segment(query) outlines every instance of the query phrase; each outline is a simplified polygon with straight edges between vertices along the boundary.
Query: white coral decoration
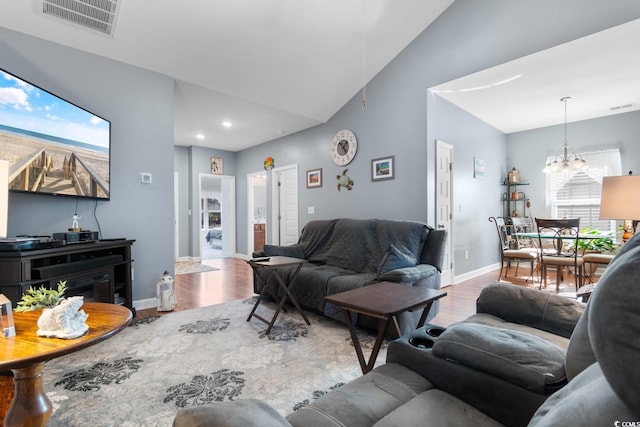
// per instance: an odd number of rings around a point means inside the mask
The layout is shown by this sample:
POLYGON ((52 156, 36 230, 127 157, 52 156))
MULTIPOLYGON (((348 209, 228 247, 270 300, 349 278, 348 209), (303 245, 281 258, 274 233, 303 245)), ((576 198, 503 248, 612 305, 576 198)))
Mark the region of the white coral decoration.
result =
POLYGON ((88 316, 84 311, 79 309, 83 304, 84 297, 80 296, 76 296, 66 299, 61 299, 55 308, 45 308, 42 313, 37 322, 38 329, 37 336, 54 337, 68 339, 76 338, 85 334, 88 330, 88 326, 85 322, 88 316))

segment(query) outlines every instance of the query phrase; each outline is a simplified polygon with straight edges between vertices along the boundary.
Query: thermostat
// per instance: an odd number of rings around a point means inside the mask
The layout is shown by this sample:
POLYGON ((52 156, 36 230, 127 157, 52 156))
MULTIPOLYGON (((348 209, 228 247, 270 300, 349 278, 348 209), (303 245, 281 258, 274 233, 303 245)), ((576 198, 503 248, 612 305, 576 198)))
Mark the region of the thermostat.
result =
POLYGON ((140 179, 141 183, 150 184, 152 183, 152 175, 149 173, 140 173, 140 179))

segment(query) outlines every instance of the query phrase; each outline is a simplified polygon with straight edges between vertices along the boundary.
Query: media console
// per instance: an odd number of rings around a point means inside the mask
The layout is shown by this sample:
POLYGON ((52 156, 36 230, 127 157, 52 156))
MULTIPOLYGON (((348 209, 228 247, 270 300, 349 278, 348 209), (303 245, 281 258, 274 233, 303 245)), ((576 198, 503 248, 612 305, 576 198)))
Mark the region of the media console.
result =
POLYGON ((105 302, 124 305, 134 312, 132 298, 131 247, 135 240, 122 239, 74 244, 51 248, 22 250, 22 249, 0 251, 0 292, 10 299, 14 307, 28 289, 43 286, 53 288, 57 287, 57 283, 62 280, 67 280, 67 296, 83 295, 86 301, 105 302))

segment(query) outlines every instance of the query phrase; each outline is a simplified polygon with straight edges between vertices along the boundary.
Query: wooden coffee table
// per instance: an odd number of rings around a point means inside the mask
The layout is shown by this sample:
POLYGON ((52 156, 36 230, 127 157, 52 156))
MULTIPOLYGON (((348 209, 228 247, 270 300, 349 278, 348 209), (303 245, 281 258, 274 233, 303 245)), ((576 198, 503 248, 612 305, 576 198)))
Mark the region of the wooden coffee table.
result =
POLYGON ((363 374, 373 369, 375 363, 384 338, 385 331, 391 320, 396 333, 399 337, 401 333, 396 316, 407 311, 423 310, 416 328, 422 327, 432 306, 433 302, 447 295, 445 291, 420 287, 416 287, 394 282, 382 282, 325 297, 325 301, 340 307, 343 311, 363 374), (360 342, 357 336, 351 314, 356 313, 367 315, 379 319, 376 340, 368 362, 365 359, 360 342))
MULTIPOLYGON (((302 266, 307 261, 303 259, 281 256, 274 256, 261 260, 249 260, 248 262, 265 285, 247 319, 249 322, 253 316, 268 325, 266 334, 270 333, 280 312, 283 308, 286 301, 289 300, 304 319, 307 325, 310 325, 310 321, 304 312, 300 307, 297 301, 290 291, 289 287, 302 266), (277 308, 271 320, 267 320, 256 313, 256 310, 266 295, 270 293, 267 285, 270 281, 271 276, 275 279, 279 286, 284 292, 280 300, 277 308), (289 284, 286 284, 278 272, 277 267, 296 266, 295 270, 290 277, 289 284), (265 272, 265 276, 261 275, 265 272)), ((277 302, 277 295, 269 295, 277 302)))
POLYGON ((41 314, 41 310, 13 313, 16 332, 15 337, 0 338, 0 370, 11 369, 14 377, 15 389, 13 401, 4 420, 4 426, 45 426, 52 413, 52 405, 44 391, 42 376, 46 361, 89 347, 110 337, 126 327, 132 319, 132 312, 126 307, 112 304, 88 302, 81 307, 88 315, 87 322, 89 329, 85 335, 74 339, 45 338, 37 336, 37 320, 41 314))

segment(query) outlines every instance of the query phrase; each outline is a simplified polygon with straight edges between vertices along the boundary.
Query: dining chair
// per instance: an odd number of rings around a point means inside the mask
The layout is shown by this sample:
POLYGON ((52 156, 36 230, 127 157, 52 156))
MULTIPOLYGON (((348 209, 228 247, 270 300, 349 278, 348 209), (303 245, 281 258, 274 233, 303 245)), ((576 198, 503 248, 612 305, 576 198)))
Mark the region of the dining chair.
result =
POLYGON ((615 255, 614 254, 596 253, 585 253, 583 256, 584 262, 585 276, 589 278, 589 283, 593 283, 593 279, 599 266, 607 266, 611 261, 615 255))
POLYGON ((543 248, 540 254, 540 263, 542 279, 545 287, 547 286, 547 270, 549 267, 556 268, 556 291, 559 291, 563 269, 573 267, 576 287, 577 292, 582 285, 584 260, 578 250, 579 229, 580 218, 564 219, 547 219, 535 218, 538 235, 539 248, 543 248))
POLYGON ((538 259, 538 251, 536 248, 528 247, 519 248, 517 245, 517 240, 511 240, 509 227, 505 222, 504 217, 489 217, 489 221, 495 223, 500 247, 501 261, 501 268, 498 280, 502 279, 504 270, 504 277, 507 277, 509 267, 514 260, 516 263, 515 275, 517 276, 520 261, 531 263, 530 275, 526 280, 534 280, 534 267, 538 259), (514 245, 509 243, 514 241, 514 245), (505 269, 506 262, 506 271, 505 269))

